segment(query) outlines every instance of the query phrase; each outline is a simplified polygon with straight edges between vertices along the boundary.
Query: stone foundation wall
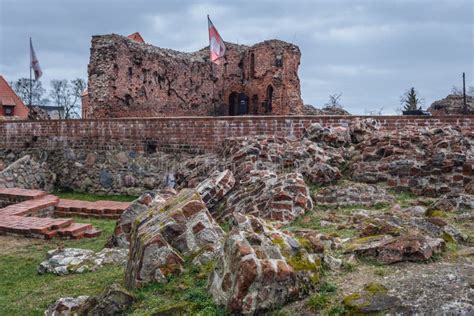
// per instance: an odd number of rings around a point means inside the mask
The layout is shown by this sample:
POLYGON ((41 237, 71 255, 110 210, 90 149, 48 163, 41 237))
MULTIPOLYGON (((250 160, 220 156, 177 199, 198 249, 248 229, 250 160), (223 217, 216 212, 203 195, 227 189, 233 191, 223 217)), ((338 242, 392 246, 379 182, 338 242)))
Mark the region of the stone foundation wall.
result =
POLYGON ((133 151, 101 150, 92 150, 88 151, 66 148, 47 150, 35 148, 28 149, 4 150, 0 149, 0 162, 10 167, 0 171, 0 187, 40 188, 49 191, 55 189, 68 190, 98 194, 116 194, 139 195, 146 191, 158 188, 167 183, 166 175, 174 175, 177 170, 183 169, 182 165, 191 154, 169 154, 160 152, 151 154, 133 151), (25 159, 32 166, 25 170, 25 159), (21 165, 23 169, 19 169, 16 165, 21 165))
MULTIPOLYGON (((37 148, 51 150, 68 148, 86 151, 102 150, 109 151, 129 151, 153 153, 158 152, 171 152, 175 153, 192 152, 210 152, 219 147, 223 140, 229 137, 260 135, 272 135, 284 137, 300 137, 303 133, 304 129, 312 123, 320 123, 326 126, 348 126, 362 118, 367 118, 362 116, 243 116, 239 117, 206 117, 144 118, 77 120, 23 121, 0 122, 0 150, 37 148)), ((405 116, 374 116, 381 129, 404 129, 411 126, 424 127, 460 126, 466 133, 472 133, 474 129, 474 116, 409 117, 405 116)))

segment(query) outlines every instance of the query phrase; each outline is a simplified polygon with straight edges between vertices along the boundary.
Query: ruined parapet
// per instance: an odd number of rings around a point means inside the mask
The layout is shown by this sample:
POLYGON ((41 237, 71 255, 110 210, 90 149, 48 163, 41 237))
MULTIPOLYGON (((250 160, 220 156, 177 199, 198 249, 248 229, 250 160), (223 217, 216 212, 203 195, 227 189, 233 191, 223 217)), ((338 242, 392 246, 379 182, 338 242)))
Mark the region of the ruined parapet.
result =
POLYGON ((433 102, 427 111, 432 113, 434 115, 461 115, 459 114, 474 115, 474 100, 473 96, 466 96, 466 107, 464 104, 464 99, 462 95, 450 94, 446 98, 433 102))
POLYGON ((301 56, 299 48, 292 44, 277 40, 265 41, 250 47, 226 42, 226 51, 225 64, 221 66, 211 66, 207 48, 191 53, 186 53, 157 47, 144 43, 139 43, 119 35, 111 34, 93 37, 88 71, 89 75, 88 93, 84 112, 87 118, 114 117, 200 116, 207 115, 276 114, 280 115, 301 114, 303 106, 300 94, 300 85, 297 73, 301 56))

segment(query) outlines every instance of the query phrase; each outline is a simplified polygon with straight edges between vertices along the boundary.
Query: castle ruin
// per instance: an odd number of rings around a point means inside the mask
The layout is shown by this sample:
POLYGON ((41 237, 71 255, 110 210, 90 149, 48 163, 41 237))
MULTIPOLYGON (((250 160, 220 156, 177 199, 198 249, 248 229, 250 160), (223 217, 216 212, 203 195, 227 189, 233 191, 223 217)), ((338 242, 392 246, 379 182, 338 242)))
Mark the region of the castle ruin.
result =
POLYGON ((302 114, 303 106, 298 75, 301 54, 298 46, 278 40, 268 40, 249 47, 226 42, 226 53, 224 65, 211 64, 207 47, 191 54, 158 47, 115 34, 110 35, 93 36, 88 74, 88 92, 83 103, 83 118, 130 117, 201 116, 218 115, 223 116, 246 115, 287 115, 302 114))

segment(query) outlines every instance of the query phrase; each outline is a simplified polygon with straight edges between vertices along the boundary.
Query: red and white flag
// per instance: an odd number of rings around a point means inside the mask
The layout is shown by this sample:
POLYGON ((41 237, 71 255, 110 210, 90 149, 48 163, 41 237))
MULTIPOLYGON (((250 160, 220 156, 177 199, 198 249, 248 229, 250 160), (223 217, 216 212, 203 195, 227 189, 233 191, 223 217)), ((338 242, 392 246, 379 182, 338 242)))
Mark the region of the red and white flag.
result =
POLYGON ((30 64, 31 70, 32 68, 34 72, 35 80, 38 80, 42 75, 41 66, 40 68, 39 62, 37 58, 33 47, 31 37, 30 39, 30 64))
POLYGON ((209 43, 210 51, 210 58, 213 63, 220 65, 224 62, 223 61, 225 54, 226 49, 225 46, 224 42, 213 24, 208 16, 209 43))

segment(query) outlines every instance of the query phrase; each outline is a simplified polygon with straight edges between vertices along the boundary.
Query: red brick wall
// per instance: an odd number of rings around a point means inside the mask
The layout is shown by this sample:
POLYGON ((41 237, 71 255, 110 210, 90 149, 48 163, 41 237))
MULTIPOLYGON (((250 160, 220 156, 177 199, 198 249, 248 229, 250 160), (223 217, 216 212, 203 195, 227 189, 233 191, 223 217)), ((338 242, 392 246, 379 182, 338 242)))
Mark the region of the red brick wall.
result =
MULTIPOLYGON (((69 147, 78 149, 109 150, 126 150, 145 151, 147 142, 156 145, 156 150, 163 151, 209 151, 215 149, 225 137, 256 135, 262 134, 282 136, 301 136, 305 127, 312 123, 317 122, 329 126, 346 126, 361 116, 241 116, 239 117, 184 117, 150 118, 101 119, 34 121, 18 121, 0 122, 0 149, 20 149, 30 147, 50 149, 69 147)), ((470 133, 474 132, 474 116, 451 116, 422 118, 418 117, 386 116, 375 116, 383 128, 392 129, 410 126, 428 127, 453 125, 461 127, 470 133)))
POLYGON ((222 66, 210 66, 208 48, 192 53, 184 53, 135 42, 125 37, 114 34, 109 35, 93 36, 90 60, 88 68, 88 103, 84 106, 87 110, 83 118, 167 117, 178 116, 208 116, 216 112, 220 115, 232 114, 231 95, 243 93, 249 98, 248 114, 258 114, 291 115, 303 113, 303 104, 300 94, 300 83, 298 75, 301 54, 299 48, 292 44, 277 40, 264 41, 250 47, 226 42, 226 55, 222 66), (267 92, 268 86, 274 90, 271 99, 271 111, 269 110, 267 92))

